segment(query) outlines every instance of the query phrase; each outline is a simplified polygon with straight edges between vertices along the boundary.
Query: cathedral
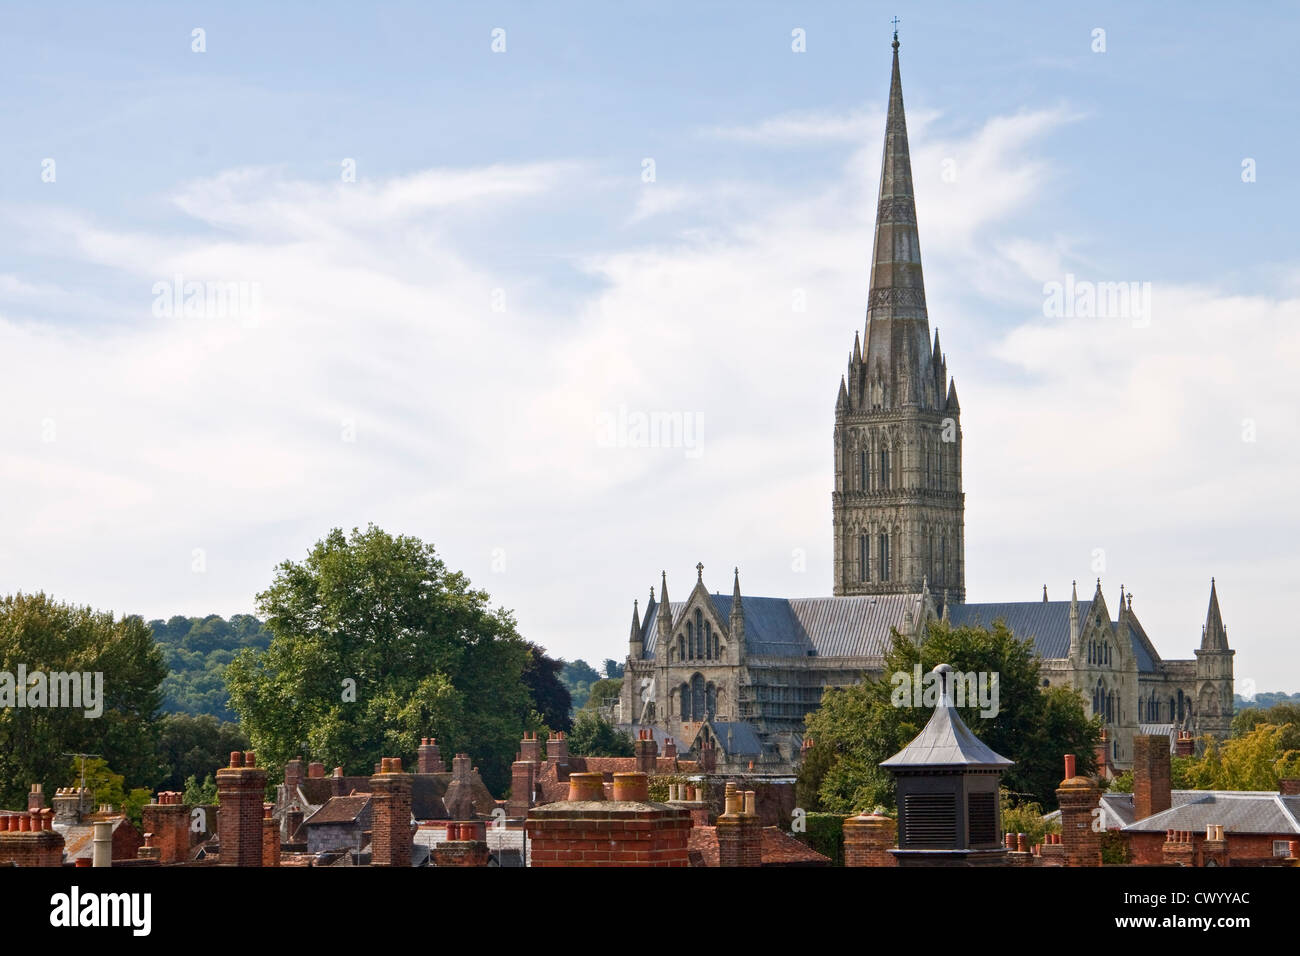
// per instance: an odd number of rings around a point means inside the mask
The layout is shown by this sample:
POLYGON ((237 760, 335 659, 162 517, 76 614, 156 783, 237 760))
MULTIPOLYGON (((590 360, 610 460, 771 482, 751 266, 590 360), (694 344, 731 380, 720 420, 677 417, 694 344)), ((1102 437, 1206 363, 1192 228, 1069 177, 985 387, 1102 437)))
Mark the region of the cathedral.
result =
POLYGON ((800 764, 805 716, 818 707, 824 690, 883 675, 884 655, 896 633, 919 640, 934 619, 960 626, 989 626, 1001 619, 1018 637, 1031 639, 1042 662, 1043 685, 1071 687, 1082 694, 1089 713, 1104 718, 1109 762, 1117 770, 1131 766, 1135 734, 1228 734, 1233 712, 1233 662, 1213 580, 1205 625, 1194 659, 1162 660, 1122 588, 1112 610, 1098 580, 1091 596, 1049 601, 1046 586, 1039 601, 968 604, 965 593, 961 410, 938 335, 930 336, 898 55, 895 37, 865 328, 855 339, 835 401, 833 515, 833 597, 789 599, 743 595, 737 570, 729 596, 708 590, 700 564, 694 586, 683 601, 670 601, 666 572, 644 608, 634 605, 622 691, 615 715, 623 729, 650 729, 657 739, 673 738, 681 750, 712 747, 720 769, 791 773, 800 764))

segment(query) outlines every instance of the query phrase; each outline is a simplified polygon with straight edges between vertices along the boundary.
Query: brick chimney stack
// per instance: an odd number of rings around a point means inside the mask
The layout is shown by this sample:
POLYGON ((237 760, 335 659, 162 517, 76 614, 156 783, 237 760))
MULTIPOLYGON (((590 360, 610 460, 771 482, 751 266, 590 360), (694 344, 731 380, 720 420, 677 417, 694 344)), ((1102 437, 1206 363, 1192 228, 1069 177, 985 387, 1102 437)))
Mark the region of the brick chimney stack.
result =
POLYGON ((1134 737, 1133 786, 1135 819, 1141 820, 1170 808, 1172 804, 1171 785, 1170 741, 1167 735, 1139 735, 1134 737))
POLYGON ((1279 791, 1281 795, 1288 796, 1295 796, 1300 795, 1300 778, 1282 778, 1279 782, 1279 791))
POLYGON ((20 867, 61 867, 65 843, 63 836, 53 829, 54 812, 47 809, 0 816, 0 868, 10 864, 20 867))
POLYGON ((570 798, 530 810, 524 829, 531 844, 531 865, 535 867, 566 866, 689 866, 687 843, 692 822, 687 809, 647 801, 649 780, 642 772, 615 773, 613 801, 606 801, 601 772, 569 774, 570 798))
POLYGON ((486 841, 486 823, 479 821, 470 822, 453 822, 448 825, 446 841, 437 844, 433 852, 435 867, 484 867, 490 864, 490 850, 486 841))
POLYGON ((274 820, 272 816, 274 808, 274 804, 267 803, 263 804, 262 858, 262 867, 278 867, 280 863, 280 854, 281 850, 279 821, 274 820))
POLYGON ((76 787, 58 789, 53 799, 54 821, 60 824, 75 825, 81 823, 83 816, 90 812, 93 804, 93 796, 89 790, 76 787))
POLYGON ((733 782, 727 782, 724 798, 724 813, 716 820, 716 832, 719 850, 719 866, 724 867, 755 867, 761 865, 761 850, 762 830, 761 823, 755 812, 755 795, 753 791, 740 792, 733 782))
POLYGON ((312 778, 323 778, 325 775, 325 770, 324 763, 319 761, 314 761, 309 764, 308 771, 308 776, 312 778))
POLYGON ((1195 848, 1191 831, 1168 830, 1166 842, 1162 847, 1162 858, 1165 865, 1186 866, 1194 866, 1195 848))
POLYGON ((190 845, 189 817, 191 808, 183 803, 183 794, 175 791, 162 791, 157 794, 151 803, 142 808, 142 826, 153 835, 152 847, 158 851, 156 858, 163 864, 177 863, 187 859, 190 845))
POLYGON ((42 783, 32 783, 27 798, 27 808, 29 811, 34 810, 41 810, 45 808, 42 783))
POLYGON ((639 731, 639 737, 634 743, 634 749, 637 771, 649 774, 654 773, 657 768, 658 747, 651 730, 643 729, 639 731))
POLYGON ((419 773, 424 774, 445 773, 446 769, 437 744, 436 738, 423 738, 417 752, 417 769, 419 773))
POLYGON ((519 755, 518 759, 522 761, 529 761, 540 763, 541 759, 541 742, 539 741, 535 732, 524 732, 520 747, 519 755))
POLYGON ((452 763, 452 779, 448 786, 443 798, 449 819, 462 821, 473 820, 476 816, 471 779, 472 769, 472 761, 468 755, 462 753, 454 756, 452 763))
POLYGON ((230 754, 230 765, 217 771, 216 777, 219 804, 218 823, 221 866, 261 867, 263 852, 263 801, 266 785, 266 770, 256 767, 255 752, 242 753, 235 751, 230 754))
POLYGON ((1102 779, 1108 779, 1111 775, 1109 772, 1109 761, 1110 743, 1107 731, 1102 728, 1100 737, 1100 741, 1095 749, 1098 772, 1098 776, 1102 779))
POLYGON ((1100 791, 1090 779, 1076 774, 1075 754, 1066 754, 1065 759, 1065 777, 1056 791, 1061 814, 1061 841, 1064 846, 1065 865, 1079 867, 1101 866, 1101 846, 1100 833, 1094 829, 1094 811, 1099 807, 1100 791))
POLYGON ((411 776, 403 771, 400 758, 382 758, 380 772, 370 779, 372 794, 372 866, 411 867, 413 836, 411 825, 411 776))
POLYGON ((1195 739, 1190 731, 1179 731, 1174 744, 1177 757, 1190 757, 1194 755, 1195 751, 1195 739))
POLYGON ((844 866, 849 867, 892 867, 897 865, 897 858, 888 850, 897 845, 896 835, 897 823, 891 818, 873 813, 851 816, 844 821, 843 828, 844 850, 844 866))
POLYGON ((675 761, 677 757, 677 748, 675 738, 668 736, 665 741, 663 753, 664 757, 671 759, 675 761))
POLYGON ((564 731, 552 733, 548 739, 546 748, 548 764, 555 765, 562 773, 567 767, 569 755, 567 737, 564 731))
POLYGON ((717 753, 716 748, 711 741, 707 740, 701 744, 701 762, 704 773, 709 774, 716 773, 717 763, 717 753))
POLYGON ((287 762, 285 766, 284 784, 285 788, 285 798, 289 803, 297 799, 297 793, 305 774, 305 765, 302 755, 287 762))

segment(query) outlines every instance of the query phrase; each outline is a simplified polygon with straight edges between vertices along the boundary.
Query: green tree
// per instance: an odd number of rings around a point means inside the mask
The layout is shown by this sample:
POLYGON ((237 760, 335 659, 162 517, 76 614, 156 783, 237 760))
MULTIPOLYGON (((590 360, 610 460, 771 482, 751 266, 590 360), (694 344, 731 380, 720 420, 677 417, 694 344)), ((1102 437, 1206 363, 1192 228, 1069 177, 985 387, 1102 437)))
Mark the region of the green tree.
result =
POLYGON ((160 720, 159 762, 166 776, 159 783, 160 789, 181 790, 186 779, 191 776, 201 779, 226 765, 230 753, 237 750, 246 752, 252 744, 236 724, 219 721, 210 715, 167 714, 160 720))
POLYGON ((932 716, 929 707, 894 706, 892 674, 914 675, 918 663, 924 675, 940 663, 948 663, 957 671, 999 675, 997 715, 981 718, 978 703, 959 709, 963 719, 987 746, 1017 762, 1003 775, 1003 784, 1020 800, 1030 800, 1055 809, 1055 790, 1063 773, 1062 754, 1075 753, 1081 774, 1095 771, 1095 748, 1100 738, 1100 721, 1087 718, 1081 696, 1065 688, 1040 689, 1040 662, 1029 641, 1017 639, 1000 620, 991 628, 951 627, 944 622, 932 622, 920 644, 896 632, 884 666, 885 678, 825 692, 820 708, 807 718, 807 733, 818 747, 828 748, 827 766, 815 767, 822 777, 818 792, 822 809, 843 814, 877 805, 894 807, 894 787, 891 775, 878 766, 913 739, 932 716))
POLYGON ((535 709, 549 730, 568 731, 571 727, 572 700, 568 690, 559 677, 565 662, 549 658, 542 647, 530 642, 528 660, 523 673, 523 680, 528 689, 535 709))
POLYGON ((622 678, 601 678, 591 685, 589 697, 583 709, 594 710, 603 705, 607 699, 620 697, 622 685, 622 678))
POLYGON ((579 711, 574 721, 572 730, 569 735, 569 753, 582 756, 623 757, 634 755, 634 746, 631 737, 626 733, 620 731, 592 710, 579 711))
POLYGON ((200 784, 195 776, 191 775, 185 779, 183 790, 183 801, 193 806, 217 804, 218 800, 217 786, 213 775, 207 776, 200 784))
POLYGON ((512 759, 523 730, 542 725, 522 678, 530 653, 509 612, 490 608, 488 593, 472 589, 463 573, 448 569, 431 546, 413 537, 393 536, 372 525, 347 536, 337 528, 313 547, 303 562, 283 561, 270 588, 258 596, 258 606, 274 639, 263 653, 245 649, 227 668, 227 682, 232 704, 254 747, 274 766, 303 752, 352 773, 367 773, 385 755, 412 759, 418 738, 435 734, 449 752, 472 752, 488 787, 499 793, 508 785, 512 759))
POLYGON ((578 709, 584 708, 589 698, 591 685, 601 679, 601 675, 584 660, 579 659, 574 661, 565 663, 559 677, 571 694, 571 707, 578 709))
MULTIPOLYGON (((0 806, 21 805, 32 782, 52 786, 64 775, 69 753, 96 753, 134 785, 153 785, 157 776, 156 752, 157 728, 154 719, 160 704, 159 685, 166 673, 165 664, 147 626, 136 616, 114 617, 111 613, 60 603, 42 593, 0 598, 0 672, 16 675, 20 663, 29 674, 54 672, 102 674, 102 714, 88 718, 84 707, 17 707, 14 700, 0 707, 0 806)), ((5 690, 0 680, 0 699, 5 690)))
POLYGON ((77 756, 70 759, 66 765, 58 786, 85 786, 93 795, 95 806, 108 805, 123 812, 137 828, 142 824, 142 809, 151 799, 151 791, 147 788, 126 789, 124 776, 114 772, 103 758, 77 756))

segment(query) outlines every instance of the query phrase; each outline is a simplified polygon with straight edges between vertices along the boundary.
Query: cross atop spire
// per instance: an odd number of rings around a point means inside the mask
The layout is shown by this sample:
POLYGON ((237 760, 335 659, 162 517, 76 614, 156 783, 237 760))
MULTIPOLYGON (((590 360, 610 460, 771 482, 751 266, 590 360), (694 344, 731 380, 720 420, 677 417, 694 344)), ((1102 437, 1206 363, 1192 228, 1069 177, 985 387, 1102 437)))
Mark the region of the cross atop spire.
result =
POLYGON ((896 16, 894 16, 891 21, 894 28, 893 35, 893 47, 896 51, 899 45, 898 38, 898 31, 897 26, 902 21, 896 16))

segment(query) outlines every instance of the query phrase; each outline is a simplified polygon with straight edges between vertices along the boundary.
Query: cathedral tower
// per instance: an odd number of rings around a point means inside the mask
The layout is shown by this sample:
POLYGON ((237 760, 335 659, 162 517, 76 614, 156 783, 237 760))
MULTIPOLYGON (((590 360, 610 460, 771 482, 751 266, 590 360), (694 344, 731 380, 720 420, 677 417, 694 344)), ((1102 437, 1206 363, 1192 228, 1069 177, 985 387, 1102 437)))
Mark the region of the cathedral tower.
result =
POLYGON ((956 387, 949 379, 937 332, 931 346, 900 77, 897 36, 895 32, 891 82, 864 339, 856 337, 838 393, 835 418, 834 559, 834 595, 918 593, 927 580, 931 592, 957 602, 964 601, 964 498, 961 481, 961 435, 956 387))

